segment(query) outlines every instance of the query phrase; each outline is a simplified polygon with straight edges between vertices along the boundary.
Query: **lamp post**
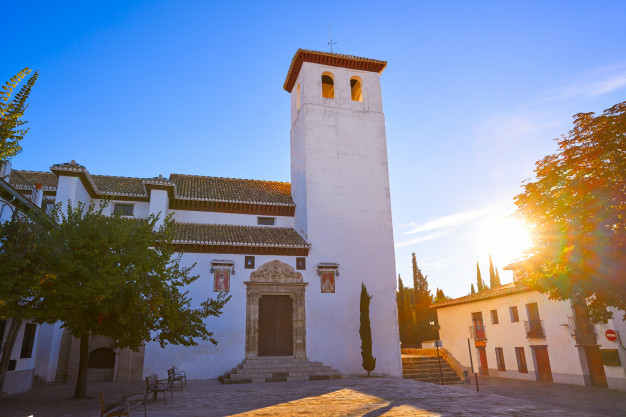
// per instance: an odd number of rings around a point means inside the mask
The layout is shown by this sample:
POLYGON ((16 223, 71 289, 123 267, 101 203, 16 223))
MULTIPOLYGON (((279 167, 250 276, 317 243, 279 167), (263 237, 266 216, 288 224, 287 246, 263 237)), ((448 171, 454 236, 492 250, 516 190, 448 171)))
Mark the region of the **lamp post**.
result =
MULTIPOLYGON (((434 341, 437 351, 437 355, 440 373, 441 383, 441 385, 444 385, 443 373, 442 371, 441 360, 439 352, 439 347, 443 346, 441 340, 436 340, 434 341)), ((431 320, 430 323, 431 326, 435 326, 435 324, 434 320, 431 320)))

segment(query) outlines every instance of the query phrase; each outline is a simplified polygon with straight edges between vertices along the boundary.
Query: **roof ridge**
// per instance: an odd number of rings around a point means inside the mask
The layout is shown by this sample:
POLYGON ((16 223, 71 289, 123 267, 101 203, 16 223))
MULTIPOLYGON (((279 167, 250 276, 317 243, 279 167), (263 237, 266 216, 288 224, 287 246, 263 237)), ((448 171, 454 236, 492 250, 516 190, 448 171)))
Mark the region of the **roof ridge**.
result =
POLYGON ((19 169, 13 169, 10 171, 15 172, 23 172, 36 173, 40 173, 54 175, 52 172, 48 171, 38 171, 19 169))
POLYGON ((193 174, 187 174, 171 173, 170 176, 175 175, 193 177, 212 178, 219 179, 238 180, 247 181, 268 182, 286 184, 290 184, 290 182, 282 181, 268 180, 264 180, 245 178, 222 177, 216 176, 212 176, 193 174))
POLYGON ((134 179, 142 180, 149 179, 153 179, 151 178, 136 177, 124 176, 113 175, 95 174, 90 174, 93 178, 94 176, 101 177, 115 178, 134 179))

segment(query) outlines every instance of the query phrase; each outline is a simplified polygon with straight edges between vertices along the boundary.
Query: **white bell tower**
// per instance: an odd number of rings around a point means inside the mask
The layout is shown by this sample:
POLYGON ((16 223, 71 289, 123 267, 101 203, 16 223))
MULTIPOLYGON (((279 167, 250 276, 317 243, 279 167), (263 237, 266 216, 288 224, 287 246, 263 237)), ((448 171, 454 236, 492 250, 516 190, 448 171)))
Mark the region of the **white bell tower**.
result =
POLYGON ((401 376, 401 365, 395 296, 396 278, 385 126, 379 76, 387 64, 383 61, 332 53, 298 50, 293 59, 283 88, 291 94, 291 160, 292 196, 296 204, 295 227, 312 245, 307 261, 306 278, 307 354, 310 360, 320 360, 346 373, 364 373, 361 364, 359 326, 359 302, 362 282, 372 297, 370 312, 374 358, 378 359, 374 373, 401 376), (339 274, 336 278, 335 293, 321 293, 317 267, 320 263, 337 263, 339 274))

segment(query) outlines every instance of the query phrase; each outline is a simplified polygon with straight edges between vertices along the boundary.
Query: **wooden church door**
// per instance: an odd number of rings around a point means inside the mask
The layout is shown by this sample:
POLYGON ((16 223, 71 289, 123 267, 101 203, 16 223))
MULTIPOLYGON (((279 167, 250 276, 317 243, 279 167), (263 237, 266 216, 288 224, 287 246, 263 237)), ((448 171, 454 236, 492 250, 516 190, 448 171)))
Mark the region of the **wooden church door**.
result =
POLYGON ((288 296, 264 295, 259 300, 259 315, 258 352, 259 356, 288 356, 293 355, 292 310, 292 299, 288 296))

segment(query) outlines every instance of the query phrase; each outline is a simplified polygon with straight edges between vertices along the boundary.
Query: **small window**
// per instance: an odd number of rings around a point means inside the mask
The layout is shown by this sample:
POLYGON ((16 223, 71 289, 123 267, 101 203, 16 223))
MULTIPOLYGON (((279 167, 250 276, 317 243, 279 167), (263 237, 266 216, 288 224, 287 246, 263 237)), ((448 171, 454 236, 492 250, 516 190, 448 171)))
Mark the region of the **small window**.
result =
POLYGON ((621 366, 620 358, 619 357, 618 350, 616 349, 600 349, 600 351, 603 363, 606 366, 621 366))
POLYGON ((523 347, 516 347, 515 349, 518 367, 518 371, 521 373, 528 373, 527 366, 524 349, 523 347))
POLYGON ((300 84, 297 85, 296 96, 296 106, 298 112, 300 109, 300 84))
POLYGON ((350 79, 351 95, 352 101, 362 101, 362 84, 359 78, 357 77, 353 77, 350 79))
POLYGON ((515 306, 509 308, 510 312, 511 322, 519 322, 518 308, 515 306))
POLYGON ((14 371, 16 368, 16 364, 17 360, 15 359, 11 360, 9 360, 8 371, 14 371))
POLYGON ((492 310, 490 311, 492 324, 499 324, 497 310, 492 310))
POLYGON ((296 260, 296 269, 299 270, 305 270, 306 268, 306 258, 302 257, 297 257, 296 260))
POLYGON ((503 350, 502 348, 495 348, 498 370, 501 371, 506 371, 504 359, 503 350))
POLYGON ((325 98, 334 98, 334 80, 332 74, 328 72, 324 72, 326 73, 323 73, 321 78, 322 82, 322 96, 325 98))
POLYGON ((244 267, 246 269, 254 269, 255 267, 255 257, 253 256, 245 256, 245 260, 244 267))
POLYGON ((33 323, 26 323, 23 336, 20 358, 31 358, 33 349, 34 341, 37 325, 33 323))
POLYGON ((275 218, 273 217, 258 217, 258 225, 275 225, 275 218))
POLYGON ((133 216, 133 208, 134 208, 133 204, 121 204, 117 203, 113 205, 115 206, 113 211, 115 215, 126 216, 133 216))

